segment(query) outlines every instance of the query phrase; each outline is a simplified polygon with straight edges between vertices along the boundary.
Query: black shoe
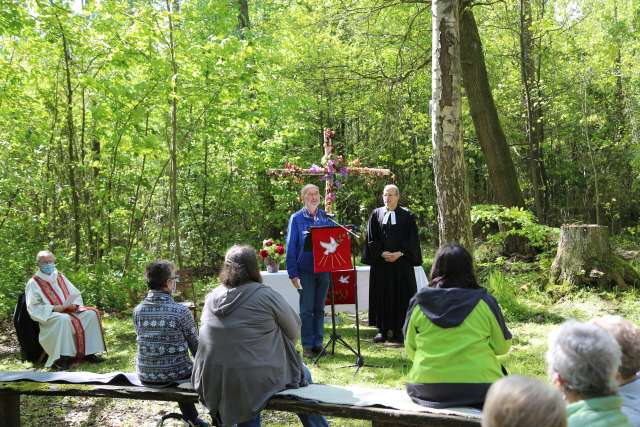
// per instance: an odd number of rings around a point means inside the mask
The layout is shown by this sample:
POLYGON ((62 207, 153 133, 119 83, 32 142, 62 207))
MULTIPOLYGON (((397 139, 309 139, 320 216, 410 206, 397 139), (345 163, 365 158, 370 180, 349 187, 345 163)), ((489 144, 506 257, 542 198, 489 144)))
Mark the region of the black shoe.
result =
POLYGON ((394 332, 393 337, 391 341, 398 344, 404 344, 404 338, 403 334, 398 332, 394 332))
POLYGON ((379 332, 374 336, 373 341, 375 343, 382 343, 386 341, 386 337, 383 333, 379 332))
POLYGON ((102 357, 98 355, 94 354, 89 354, 91 355, 87 355, 84 357, 84 361, 91 363, 96 364, 104 362, 105 359, 102 357))
POLYGON ((71 358, 67 356, 61 356, 59 359, 54 362, 53 367, 58 370, 67 370, 71 367, 72 358, 71 358))
POLYGON ((313 355, 316 356, 323 352, 323 347, 321 346, 315 346, 317 347, 312 347, 312 349, 311 350, 313 355))
POLYGON ((313 358, 314 356, 313 349, 311 348, 303 348, 303 355, 308 358, 313 358))

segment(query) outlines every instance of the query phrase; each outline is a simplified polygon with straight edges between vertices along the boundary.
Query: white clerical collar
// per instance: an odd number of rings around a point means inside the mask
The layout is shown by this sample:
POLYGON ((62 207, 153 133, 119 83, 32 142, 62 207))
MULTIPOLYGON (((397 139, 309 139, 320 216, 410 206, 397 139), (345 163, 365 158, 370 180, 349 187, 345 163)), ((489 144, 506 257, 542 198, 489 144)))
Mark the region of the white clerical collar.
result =
POLYGON ((396 218, 395 211, 386 209, 386 211, 383 218, 382 224, 385 225, 386 225, 390 217, 391 219, 391 225, 396 225, 396 218))

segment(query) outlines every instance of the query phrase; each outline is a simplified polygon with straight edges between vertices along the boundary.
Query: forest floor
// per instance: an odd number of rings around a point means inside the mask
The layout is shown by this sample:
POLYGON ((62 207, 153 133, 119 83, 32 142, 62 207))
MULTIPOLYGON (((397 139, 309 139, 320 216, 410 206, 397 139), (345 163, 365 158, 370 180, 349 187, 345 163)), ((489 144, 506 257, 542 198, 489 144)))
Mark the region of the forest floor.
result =
MULTIPOLYGON (((614 290, 586 289, 568 291, 544 286, 544 277, 537 266, 514 263, 505 265, 499 270, 479 275, 482 282, 498 299, 514 337, 511 351, 500 359, 510 372, 542 378, 547 378, 544 358, 548 334, 556 325, 569 318, 584 320, 604 314, 618 314, 640 324, 639 290, 635 289, 622 291, 614 290)), ((26 396, 21 399, 22 425, 27 426, 154 426, 163 414, 178 411, 177 405, 155 402, 100 398, 45 398, 26 396)), ((365 363, 377 368, 363 367, 354 378, 354 368, 341 368, 354 362, 354 356, 341 346, 336 346, 336 354, 323 358, 317 366, 310 365, 315 382, 343 385, 354 384, 369 387, 387 387, 402 388, 409 368, 403 348, 398 346, 373 344, 372 340, 375 330, 369 327, 361 327, 362 351, 365 363)), ((109 351, 105 362, 99 365, 81 364, 71 370, 99 372, 135 371, 135 336, 130 312, 117 314, 107 314, 104 318, 105 334, 109 351)), ((30 364, 19 361, 19 352, 10 320, 0 320, 0 371, 36 369, 30 364)), ((265 410, 263 417, 263 426, 281 426, 298 425, 297 419, 291 414, 265 410)), ((341 313, 338 333, 355 347, 354 317, 341 313)), ((333 426, 368 426, 370 422, 335 418, 329 420, 333 426)), ((205 408, 199 404, 200 413, 205 415, 205 408)), ((325 336, 330 332, 327 324, 325 336)), ((366 312, 360 316, 366 319, 366 312)))

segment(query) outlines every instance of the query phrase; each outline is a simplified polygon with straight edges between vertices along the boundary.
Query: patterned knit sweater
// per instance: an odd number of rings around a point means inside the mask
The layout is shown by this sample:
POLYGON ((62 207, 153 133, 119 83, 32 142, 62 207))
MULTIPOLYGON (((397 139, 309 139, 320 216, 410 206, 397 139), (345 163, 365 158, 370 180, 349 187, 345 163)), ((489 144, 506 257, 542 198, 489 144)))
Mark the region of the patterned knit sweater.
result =
POLYGON ((150 384, 166 384, 191 377, 193 365, 188 353, 189 349, 194 357, 198 347, 198 338, 194 320, 188 308, 175 302, 171 295, 165 292, 157 290, 150 290, 144 300, 134 309, 133 318, 137 336, 137 346, 136 365, 138 376, 142 382, 150 384))

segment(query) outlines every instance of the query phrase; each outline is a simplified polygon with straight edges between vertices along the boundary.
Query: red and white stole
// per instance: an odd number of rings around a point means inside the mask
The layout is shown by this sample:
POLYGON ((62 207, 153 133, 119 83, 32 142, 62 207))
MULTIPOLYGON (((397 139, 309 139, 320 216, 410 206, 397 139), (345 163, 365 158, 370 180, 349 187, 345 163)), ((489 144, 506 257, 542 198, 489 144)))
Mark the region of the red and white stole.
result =
MULTIPOLYGON (((80 320, 74 313, 67 313, 71 318, 72 326, 73 326, 77 352, 76 357, 80 358, 84 357, 85 351, 85 334, 84 329, 80 320)), ((45 296, 52 305, 62 305, 63 303, 60 297, 55 291, 49 282, 35 275, 32 277, 36 282, 45 296)), ((57 283, 63 293, 63 296, 65 300, 69 297, 70 293, 61 272, 57 274, 57 283)), ((95 311, 98 316, 98 320, 100 321, 99 313, 95 308, 87 307, 82 307, 82 309, 89 309, 95 311)))

